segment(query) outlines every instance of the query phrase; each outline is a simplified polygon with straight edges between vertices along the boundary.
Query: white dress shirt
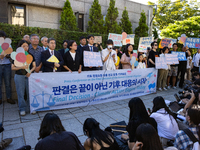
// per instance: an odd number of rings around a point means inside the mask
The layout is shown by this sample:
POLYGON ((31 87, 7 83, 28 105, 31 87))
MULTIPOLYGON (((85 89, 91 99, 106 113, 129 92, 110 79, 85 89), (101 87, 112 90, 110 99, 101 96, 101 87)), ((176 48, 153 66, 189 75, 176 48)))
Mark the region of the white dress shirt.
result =
MULTIPOLYGON (((108 58, 104 63, 103 68, 103 70, 116 70, 116 68, 112 55, 115 54, 115 62, 117 62, 117 55, 115 50, 112 50, 112 51, 108 58)), ((103 50, 102 51, 102 60, 105 60, 106 56, 110 53, 108 49, 107 48, 103 50)))
POLYGON ((199 67, 200 55, 200 53, 197 53, 193 55, 193 57, 192 64, 193 62, 195 67, 199 67))
MULTIPOLYGON (((49 50, 51 56, 54 55, 54 50, 49 49, 49 50), (53 52, 53 53, 52 54, 52 52, 53 52)), ((55 67, 53 68, 53 72, 56 72, 55 67)))

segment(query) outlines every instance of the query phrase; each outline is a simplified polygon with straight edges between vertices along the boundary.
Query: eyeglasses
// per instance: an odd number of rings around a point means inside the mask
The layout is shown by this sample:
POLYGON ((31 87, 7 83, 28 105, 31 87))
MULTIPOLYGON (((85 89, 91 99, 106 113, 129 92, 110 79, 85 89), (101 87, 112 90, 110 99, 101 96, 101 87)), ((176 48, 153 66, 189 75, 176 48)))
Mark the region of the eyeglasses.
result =
POLYGON ((33 40, 39 40, 39 38, 30 38, 33 40))

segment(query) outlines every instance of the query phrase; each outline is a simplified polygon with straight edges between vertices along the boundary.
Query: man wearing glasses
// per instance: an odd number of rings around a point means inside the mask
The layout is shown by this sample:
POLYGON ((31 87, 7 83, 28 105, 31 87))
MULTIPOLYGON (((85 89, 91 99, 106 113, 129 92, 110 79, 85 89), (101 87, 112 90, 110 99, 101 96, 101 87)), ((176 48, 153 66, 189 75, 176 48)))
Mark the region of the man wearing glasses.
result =
POLYGON ((149 66, 147 67, 151 68, 155 68, 155 57, 158 57, 159 53, 157 51, 158 46, 156 41, 152 42, 151 45, 152 49, 149 53, 149 58, 148 56, 149 62, 149 66))
POLYGON ((31 44, 29 46, 29 53, 30 53, 34 56, 36 63, 36 67, 35 72, 39 72, 41 70, 42 64, 41 58, 41 54, 44 50, 42 47, 38 46, 39 42, 39 36, 37 34, 33 34, 30 36, 30 40, 31 44))

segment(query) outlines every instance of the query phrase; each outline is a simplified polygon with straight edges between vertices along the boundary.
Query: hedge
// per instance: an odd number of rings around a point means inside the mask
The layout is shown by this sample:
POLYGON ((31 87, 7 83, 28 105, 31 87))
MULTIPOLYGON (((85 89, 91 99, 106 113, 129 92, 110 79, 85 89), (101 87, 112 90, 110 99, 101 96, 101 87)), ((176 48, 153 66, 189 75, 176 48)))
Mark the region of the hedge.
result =
MULTIPOLYGON (((67 39, 70 40, 75 40, 79 45, 79 39, 81 36, 85 36, 86 37, 90 34, 94 35, 95 36, 102 36, 102 43, 103 47, 105 47, 107 39, 108 39, 108 35, 104 35, 95 33, 89 33, 83 32, 69 31, 57 29, 43 28, 35 27, 31 27, 15 25, 8 24, 4 23, 0 23, 0 30, 3 30, 8 35, 6 36, 12 39, 12 46, 14 50, 15 50, 18 43, 23 37, 23 36, 27 34, 29 35, 34 34, 38 34, 41 39, 43 36, 55 38, 56 40, 56 48, 57 50, 63 48, 62 45, 63 40, 67 39)), ((42 45, 41 43, 38 45, 42 45)))

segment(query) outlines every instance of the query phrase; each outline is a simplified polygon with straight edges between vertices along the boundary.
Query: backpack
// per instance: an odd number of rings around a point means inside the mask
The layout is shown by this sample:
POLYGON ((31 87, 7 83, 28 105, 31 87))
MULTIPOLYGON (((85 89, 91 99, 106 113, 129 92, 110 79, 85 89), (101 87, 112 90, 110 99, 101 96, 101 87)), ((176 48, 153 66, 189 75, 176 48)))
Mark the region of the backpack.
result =
POLYGON ((184 129, 183 131, 185 132, 193 143, 193 149, 191 150, 200 150, 200 145, 198 140, 194 135, 189 129, 184 129))

